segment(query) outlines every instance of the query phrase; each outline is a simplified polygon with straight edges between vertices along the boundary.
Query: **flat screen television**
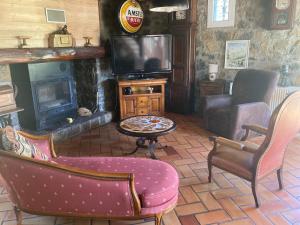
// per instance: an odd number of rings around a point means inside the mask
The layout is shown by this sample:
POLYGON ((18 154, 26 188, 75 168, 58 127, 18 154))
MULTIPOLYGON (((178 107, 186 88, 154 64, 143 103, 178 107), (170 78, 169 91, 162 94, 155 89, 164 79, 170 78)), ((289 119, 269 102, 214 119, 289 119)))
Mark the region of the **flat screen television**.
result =
POLYGON ((130 36, 125 35, 112 37, 112 66, 113 74, 118 75, 136 75, 169 73, 172 69, 172 36, 167 34, 168 35, 152 35, 130 36))

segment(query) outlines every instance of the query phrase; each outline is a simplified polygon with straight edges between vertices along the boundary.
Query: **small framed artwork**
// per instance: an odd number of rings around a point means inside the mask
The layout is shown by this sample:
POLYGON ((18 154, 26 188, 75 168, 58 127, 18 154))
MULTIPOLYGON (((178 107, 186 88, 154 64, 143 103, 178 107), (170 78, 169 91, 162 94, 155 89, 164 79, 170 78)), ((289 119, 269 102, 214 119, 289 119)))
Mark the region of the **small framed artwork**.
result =
POLYGON ((47 23, 57 23, 66 24, 66 21, 65 10, 57 9, 46 8, 45 10, 46 14, 47 23))
POLYGON ((294 28, 293 27, 293 26, 295 18, 295 13, 297 0, 272 0, 271 16, 270 25, 270 29, 285 30, 294 28))
POLYGON ((208 28, 227 27, 234 27, 235 23, 235 14, 236 0, 208 0, 208 9, 207 26, 208 28))
POLYGON ((244 69, 248 68, 249 49, 250 47, 250 40, 231 40, 233 41, 228 41, 226 42, 225 61, 225 69, 244 69))

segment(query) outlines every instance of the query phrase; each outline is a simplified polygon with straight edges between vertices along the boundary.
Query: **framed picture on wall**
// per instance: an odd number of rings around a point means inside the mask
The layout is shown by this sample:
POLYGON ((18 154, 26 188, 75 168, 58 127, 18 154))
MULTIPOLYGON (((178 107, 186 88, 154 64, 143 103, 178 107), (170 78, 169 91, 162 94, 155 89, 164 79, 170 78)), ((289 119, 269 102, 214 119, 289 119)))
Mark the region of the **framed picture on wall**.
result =
POLYGON ((59 9, 45 8, 46 17, 47 23, 57 23, 66 24, 66 19, 65 10, 59 9))
POLYGON ((208 7, 207 24, 208 29, 209 28, 224 27, 234 27, 235 23, 235 14, 236 0, 208 0, 208 7))
POLYGON ((226 42, 225 61, 225 69, 244 69, 248 68, 249 49, 250 47, 250 40, 231 40, 233 41, 228 41, 226 42))

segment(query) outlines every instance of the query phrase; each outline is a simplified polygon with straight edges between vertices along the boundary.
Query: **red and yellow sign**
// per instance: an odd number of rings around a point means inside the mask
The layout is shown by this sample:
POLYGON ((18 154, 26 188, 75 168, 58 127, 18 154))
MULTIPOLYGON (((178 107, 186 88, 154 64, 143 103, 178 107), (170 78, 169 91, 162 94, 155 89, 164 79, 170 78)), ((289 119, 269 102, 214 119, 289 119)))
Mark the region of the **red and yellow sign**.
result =
POLYGON ((125 31, 129 33, 135 33, 141 28, 143 21, 144 15, 141 7, 139 3, 135 0, 128 0, 124 2, 120 9, 119 15, 119 19, 122 26, 125 31))

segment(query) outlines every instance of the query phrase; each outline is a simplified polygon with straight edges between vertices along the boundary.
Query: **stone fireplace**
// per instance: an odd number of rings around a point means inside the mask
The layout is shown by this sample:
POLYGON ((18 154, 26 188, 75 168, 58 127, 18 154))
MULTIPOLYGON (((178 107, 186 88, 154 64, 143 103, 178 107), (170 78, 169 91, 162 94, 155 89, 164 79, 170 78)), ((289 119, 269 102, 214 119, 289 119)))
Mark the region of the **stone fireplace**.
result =
POLYGON ((113 117, 116 105, 115 81, 111 74, 108 59, 104 57, 104 52, 102 47, 91 47, 89 48, 39 49, 10 49, 0 50, 0 69, 1 85, 12 85, 18 82, 25 83, 30 88, 24 88, 18 84, 18 107, 21 103, 23 108, 31 106, 31 110, 26 110, 29 117, 25 116, 22 120, 20 113, 12 113, 0 119, 17 128, 26 130, 32 133, 41 134, 53 133, 55 141, 63 140, 76 135, 93 128, 107 123, 111 121, 113 117), (92 111, 94 115, 87 117, 82 117, 78 116, 77 111, 78 107, 86 107, 92 111), (74 122, 70 124, 66 121, 66 116, 74 118, 74 122), (25 96, 32 98, 25 101, 25 96), (60 114, 61 111, 67 114, 60 114))

